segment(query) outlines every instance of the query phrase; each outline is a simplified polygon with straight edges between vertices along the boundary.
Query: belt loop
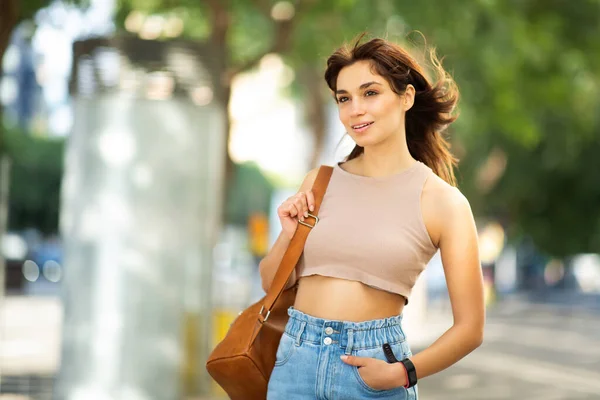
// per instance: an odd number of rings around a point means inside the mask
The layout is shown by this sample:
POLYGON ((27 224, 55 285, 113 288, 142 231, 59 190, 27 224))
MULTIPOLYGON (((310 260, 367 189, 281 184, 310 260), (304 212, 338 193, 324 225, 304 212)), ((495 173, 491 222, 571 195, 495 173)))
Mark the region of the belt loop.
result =
POLYGON ((296 346, 300 346, 301 344, 301 338, 305 328, 306 324, 307 324, 306 321, 302 321, 298 332, 296 338, 296 346))
POLYGON ((353 345, 353 329, 349 328, 347 331, 348 331, 348 337, 345 354, 348 355, 350 355, 352 351, 353 345))

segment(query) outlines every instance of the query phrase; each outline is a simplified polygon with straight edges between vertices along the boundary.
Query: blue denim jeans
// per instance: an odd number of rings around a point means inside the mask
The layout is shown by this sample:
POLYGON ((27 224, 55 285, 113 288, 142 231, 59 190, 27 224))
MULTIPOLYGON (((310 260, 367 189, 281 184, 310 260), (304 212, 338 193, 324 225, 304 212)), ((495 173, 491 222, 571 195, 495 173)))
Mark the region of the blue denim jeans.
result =
POLYGON ((323 399, 321 400, 383 399, 418 400, 417 386, 407 389, 400 387, 389 390, 379 390, 369 387, 362 378, 357 367, 346 364, 339 358, 343 354, 374 358, 387 361, 383 351, 383 344, 388 343, 397 359, 401 360, 412 355, 401 326, 402 315, 387 318, 361 322, 352 322, 329 320, 313 317, 290 307, 288 313, 290 317, 279 345, 276 358, 276 363, 269 382, 267 400, 323 399))

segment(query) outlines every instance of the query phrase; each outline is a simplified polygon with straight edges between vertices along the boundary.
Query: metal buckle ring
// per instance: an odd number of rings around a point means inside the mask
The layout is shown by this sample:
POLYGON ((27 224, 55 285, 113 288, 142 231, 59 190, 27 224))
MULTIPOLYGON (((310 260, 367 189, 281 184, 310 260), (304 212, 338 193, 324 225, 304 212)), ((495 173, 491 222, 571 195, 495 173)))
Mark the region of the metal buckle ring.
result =
MULTIPOLYGON (((266 322, 268 319, 270 315, 270 312, 272 311, 268 310, 266 315, 263 319, 262 323, 266 322)), ((263 305, 260 310, 259 312, 259 316, 262 316, 262 312, 264 311, 264 305, 263 305)))
POLYGON ((298 220, 299 223, 306 226, 310 228, 314 228, 319 221, 319 218, 315 215, 308 213, 308 216, 314 218, 315 220, 315 221, 314 225, 311 225, 303 221, 298 220))

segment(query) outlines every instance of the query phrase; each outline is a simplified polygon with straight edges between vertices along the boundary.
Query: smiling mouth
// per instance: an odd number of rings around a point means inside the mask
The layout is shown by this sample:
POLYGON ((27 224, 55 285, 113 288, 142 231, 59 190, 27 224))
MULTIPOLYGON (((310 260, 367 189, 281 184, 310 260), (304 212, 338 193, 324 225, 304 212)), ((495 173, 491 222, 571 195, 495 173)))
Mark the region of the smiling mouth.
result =
POLYGON ((356 130, 364 129, 365 128, 373 124, 373 122, 367 122, 369 123, 365 123, 357 125, 353 125, 352 128, 356 130))

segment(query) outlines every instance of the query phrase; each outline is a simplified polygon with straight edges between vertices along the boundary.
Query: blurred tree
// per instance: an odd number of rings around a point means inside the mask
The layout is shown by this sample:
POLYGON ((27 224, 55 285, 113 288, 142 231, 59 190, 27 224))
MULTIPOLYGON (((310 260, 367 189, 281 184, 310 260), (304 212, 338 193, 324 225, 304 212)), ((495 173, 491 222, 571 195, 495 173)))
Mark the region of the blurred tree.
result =
MULTIPOLYGON (((310 166, 316 166, 325 141, 327 106, 332 101, 322 79, 323 67, 327 56, 343 41, 356 36, 356 27, 376 27, 382 33, 390 6, 388 0, 374 0, 370 2, 355 0, 332 0, 327 2, 312 0, 280 1, 266 0, 187 0, 176 4, 168 0, 145 2, 134 0, 118 0, 117 25, 130 31, 139 31, 154 16, 166 21, 177 19, 182 22, 181 35, 206 41, 212 46, 212 72, 216 98, 224 109, 228 109, 232 80, 237 74, 254 68, 267 53, 278 53, 296 70, 296 78, 290 92, 303 100, 306 120, 313 134, 313 148, 310 166)), ((229 185, 226 196, 227 202, 225 219, 230 222, 239 218, 231 213, 233 200, 231 184, 235 182, 232 172, 237 171, 227 153, 226 181, 229 185)), ((161 38, 169 38, 168 29, 164 29, 161 38)), ((226 125, 227 143, 229 136, 229 120, 226 125)))
POLYGON ((238 73, 253 67, 266 53, 279 52, 294 69, 296 78, 290 92, 303 99, 307 122, 314 134, 314 149, 311 166, 316 166, 325 135, 327 108, 331 99, 322 78, 326 57, 343 42, 350 40, 362 31, 408 44, 407 35, 414 30, 423 32, 428 42, 436 44, 445 64, 457 81, 463 95, 460 107, 461 116, 451 131, 455 151, 462 160, 459 171, 460 186, 470 199, 476 214, 496 216, 504 223, 513 239, 529 234, 541 248, 554 255, 597 250, 600 246, 600 208, 593 206, 600 203, 599 158, 589 156, 600 147, 598 131, 600 42, 594 40, 600 33, 600 3, 596 0, 581 0, 576 8, 560 0, 493 1, 479 0, 464 8, 443 0, 424 2, 336 0, 326 1, 218 0, 151 1, 119 0, 119 20, 122 27, 135 18, 135 11, 148 15, 177 16, 183 20, 183 34, 210 42, 214 49, 212 72, 218 99, 224 106, 228 105, 232 78, 238 73))
POLYGON ((228 217, 228 222, 238 225, 246 225, 250 216, 256 213, 269 214, 271 197, 273 190, 273 185, 265 176, 254 162, 245 162, 247 163, 238 164, 231 185, 230 197, 227 202, 225 212, 228 217))
MULTIPOLYGON (((39 9, 49 4, 50 0, 29 0, 25 1, 13 0, 2 0, 0 3, 0 81, 2 81, 3 73, 3 58, 11 39, 12 33, 17 25, 24 20, 31 19, 39 9)), ((9 198, 9 185, 11 170, 11 164, 10 157, 6 155, 5 132, 2 101, 0 104, 0 248, 2 248, 2 238, 6 230, 9 198)), ((5 264, 4 255, 0 251, 0 298, 2 297, 4 288, 5 264)))
MULTIPOLYGON (((51 0, 29 0, 25 1, 13 0, 3 0, 0 4, 0 80, 3 75, 3 70, 1 62, 10 42, 13 30, 23 21, 32 19, 37 11, 49 4, 51 0)), ((4 142, 3 137, 4 127, 2 123, 2 105, 0 102, 0 154, 4 148, 4 142)))
POLYGON ((9 206, 8 230, 19 230, 34 227, 47 234, 56 233, 58 229, 61 180, 63 171, 64 139, 50 139, 28 135, 16 130, 8 130, 5 135, 6 151, 12 162, 10 181, 12 182, 9 206))
POLYGON ((439 46, 462 91, 461 115, 454 129, 456 149, 461 153, 461 186, 479 215, 492 215, 503 221, 511 238, 531 237, 539 248, 555 256, 584 252, 598 252, 600 245, 600 159, 594 156, 600 148, 600 43, 596 39, 600 34, 600 1, 583 0, 575 7, 558 0, 546 1, 538 0, 518 1, 503 2, 481 1, 471 3, 468 8, 455 7, 448 2, 436 1, 414 7, 405 2, 397 8, 412 27, 422 29, 430 40, 439 46))
MULTIPOLYGON (((181 28, 179 33, 185 37, 205 41, 211 50, 209 70, 212 78, 215 98, 224 110, 228 110, 231 96, 231 85, 235 76, 256 66, 265 55, 271 53, 284 53, 290 50, 296 23, 300 16, 316 4, 318 0, 298 0, 294 2, 279 2, 275 4, 268 0, 187 0, 175 2, 170 0, 141 1, 137 0, 118 0, 117 25, 131 32, 140 33, 146 24, 157 18, 165 22, 165 28, 158 38, 168 38, 174 36, 169 33, 168 21, 180 21, 181 28)), ((234 172, 235 166, 226 150, 225 180, 223 193, 228 202, 231 198, 234 172)), ((227 148, 229 143, 230 121, 226 115, 225 130, 227 148)), ((225 220, 230 221, 236 217, 226 213, 225 220)), ((231 206, 224 209, 231 210, 231 206)))

